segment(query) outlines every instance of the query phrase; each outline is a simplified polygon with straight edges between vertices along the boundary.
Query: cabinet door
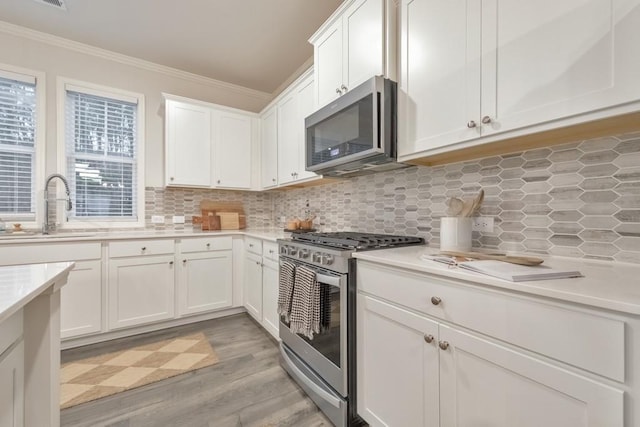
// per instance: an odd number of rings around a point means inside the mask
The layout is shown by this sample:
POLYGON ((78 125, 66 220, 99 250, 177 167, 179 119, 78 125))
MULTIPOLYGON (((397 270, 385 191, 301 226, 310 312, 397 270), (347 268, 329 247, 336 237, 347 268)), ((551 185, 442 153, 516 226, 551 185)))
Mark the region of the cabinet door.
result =
POLYGON ((314 82, 313 77, 310 77, 300 83, 296 90, 297 94, 298 110, 299 117, 297 127, 298 125, 298 134, 297 141, 298 153, 297 168, 298 174, 296 178, 299 180, 306 179, 318 176, 315 172, 306 171, 306 135, 305 118, 315 111, 314 106, 313 88, 314 82))
POLYGON ((278 288, 278 283, 279 267, 277 262, 265 259, 263 264, 262 277, 262 292, 263 326, 268 331, 277 339, 279 338, 279 316, 277 312, 278 288))
POLYGON ((263 257, 251 254, 246 254, 245 263, 246 261, 245 272, 244 303, 245 307, 250 315, 255 318, 258 322, 262 323, 262 258, 263 257))
POLYGON ((108 296, 109 306, 109 329, 116 329, 174 318, 174 287, 175 283, 174 272, 174 256, 170 256, 156 256, 113 259, 109 260, 108 296))
POLYGON ((358 294, 357 309, 357 406, 359 415, 372 426, 439 426, 438 351, 436 346, 437 340, 437 323, 394 306, 362 294, 358 294))
POLYGON ((192 314, 232 306, 232 251, 219 251, 211 253, 196 253, 183 256, 179 264, 179 315, 192 314))
POLYGON ((11 351, 0 356, 0 427, 22 427, 24 424, 24 344, 21 340, 11 351))
POLYGON ((295 175, 298 171, 299 153, 298 148, 299 142, 299 116, 297 91, 293 90, 278 103, 278 180, 279 184, 283 184, 291 182, 296 179, 295 175))
POLYGON ((76 262, 74 269, 69 274, 67 283, 61 290, 61 339, 100 332, 102 328, 102 287, 101 260, 76 262))
POLYGON ((211 110, 207 107, 174 101, 166 100, 166 164, 167 170, 166 185, 193 186, 203 186, 207 187, 211 185, 211 146, 212 142, 211 125, 211 110))
POLYGON ((252 118, 246 115, 223 111, 217 111, 215 115, 214 123, 215 131, 215 149, 214 158, 215 170, 215 187, 251 189, 251 154, 252 132, 252 118))
POLYGON ((623 427, 623 391, 605 385, 529 356, 453 328, 439 325, 440 341, 448 343, 448 349, 440 350, 441 426, 471 427, 480 426, 505 427, 595 427, 599 426, 623 427))
POLYGON ((317 108, 322 107, 337 98, 340 94, 340 89, 343 84, 343 49, 342 20, 338 19, 335 24, 329 27, 325 32, 314 44, 314 61, 316 104, 317 108))
MULTIPOLYGON (((406 155, 480 137, 480 2, 465 0, 402 0, 399 108, 399 126, 398 155, 406 155)), ((518 84, 524 83, 518 78, 518 84)))
POLYGON ((277 105, 265 112, 261 119, 261 186, 264 188, 270 188, 278 185, 278 134, 277 105))
POLYGON ((384 75, 384 21, 384 0, 358 0, 346 10, 343 16, 343 83, 350 90, 375 75, 384 75))
POLYGON ((491 118, 492 124, 483 127, 483 134, 502 132, 640 99, 640 86, 637 79, 640 74, 640 51, 636 45, 640 34, 640 2, 621 0, 604 1, 590 0, 568 0, 560 2, 545 0, 533 2, 525 0, 503 1, 482 1, 482 115, 491 118))

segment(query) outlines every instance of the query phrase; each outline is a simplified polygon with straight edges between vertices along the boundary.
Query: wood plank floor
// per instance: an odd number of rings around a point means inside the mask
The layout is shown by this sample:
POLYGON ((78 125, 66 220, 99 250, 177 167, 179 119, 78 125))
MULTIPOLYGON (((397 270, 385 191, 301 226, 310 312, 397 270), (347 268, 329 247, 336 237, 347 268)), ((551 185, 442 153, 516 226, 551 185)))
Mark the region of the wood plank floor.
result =
POLYGON ((245 313, 227 317, 63 351, 61 359, 64 363, 162 339, 172 338, 187 333, 204 332, 221 361, 212 366, 63 410, 61 416, 61 426, 164 427, 201 427, 205 426, 226 427, 268 427, 283 426, 310 427, 333 426, 279 365, 277 343, 245 313))

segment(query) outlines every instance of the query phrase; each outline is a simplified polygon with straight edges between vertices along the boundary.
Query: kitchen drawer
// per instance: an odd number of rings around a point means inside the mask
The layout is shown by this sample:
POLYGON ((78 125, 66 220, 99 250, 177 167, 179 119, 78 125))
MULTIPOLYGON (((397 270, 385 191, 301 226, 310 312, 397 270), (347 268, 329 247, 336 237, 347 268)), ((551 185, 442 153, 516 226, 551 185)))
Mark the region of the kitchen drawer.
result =
POLYGON ((232 236, 220 236, 218 237, 195 238, 189 239, 182 239, 180 246, 181 253, 202 252, 221 250, 232 250, 232 236))
POLYGON ((552 304, 528 298, 522 298, 466 285, 428 275, 358 261, 358 290, 380 297, 392 302, 487 335, 620 382, 625 382, 624 357, 625 353, 624 322, 607 317, 591 311, 574 309, 566 305, 552 304))
POLYGON ((253 253, 257 255, 262 255, 262 240, 250 237, 245 237, 245 246, 247 251, 251 253, 253 253))
POLYGON ((7 319, 0 323, 0 358, 5 351, 16 341, 22 336, 23 330, 23 310, 20 310, 7 319))
POLYGON ((87 242, 85 243, 53 243, 31 244, 19 244, 0 247, 0 265, 9 265, 52 262, 75 261, 97 259, 101 258, 101 242, 87 242))
POLYGON ((265 241, 264 243, 263 241, 263 255, 264 257, 273 261, 277 262, 279 257, 278 248, 278 244, 273 242, 269 242, 265 241))
POLYGON ((160 240, 147 240, 125 241, 113 242, 109 243, 109 258, 123 257, 168 254, 173 254, 175 251, 175 247, 174 240, 170 239, 164 239, 160 240))

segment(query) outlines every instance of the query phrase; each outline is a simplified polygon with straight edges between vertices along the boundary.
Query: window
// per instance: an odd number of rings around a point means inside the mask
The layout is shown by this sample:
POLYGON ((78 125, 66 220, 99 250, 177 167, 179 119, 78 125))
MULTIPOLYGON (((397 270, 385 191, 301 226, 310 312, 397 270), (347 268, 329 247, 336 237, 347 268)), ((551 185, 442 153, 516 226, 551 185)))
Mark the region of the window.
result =
POLYGON ((83 222, 99 226, 103 223, 125 225, 144 225, 143 175, 142 158, 142 96, 102 88, 98 89, 92 85, 72 84, 68 82, 64 84, 65 111, 64 136, 65 165, 64 169, 70 185, 73 205, 72 211, 66 214, 72 225, 83 222))
POLYGON ((0 65, 0 219, 27 222, 36 222, 36 196, 42 171, 41 139, 44 116, 42 111, 44 90, 39 81, 44 81, 39 73, 26 72, 0 65))

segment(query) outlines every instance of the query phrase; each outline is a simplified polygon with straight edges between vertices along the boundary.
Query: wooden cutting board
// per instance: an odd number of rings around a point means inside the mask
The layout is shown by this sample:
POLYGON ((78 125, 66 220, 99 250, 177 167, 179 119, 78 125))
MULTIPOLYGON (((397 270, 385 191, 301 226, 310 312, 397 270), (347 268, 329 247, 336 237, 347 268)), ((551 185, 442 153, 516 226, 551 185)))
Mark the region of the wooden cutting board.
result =
POLYGON ((496 260, 516 264, 530 266, 535 266, 543 263, 543 259, 537 258, 538 257, 523 256, 503 255, 489 254, 477 252, 453 251, 441 251, 440 254, 443 255, 467 258, 481 260, 496 260))

